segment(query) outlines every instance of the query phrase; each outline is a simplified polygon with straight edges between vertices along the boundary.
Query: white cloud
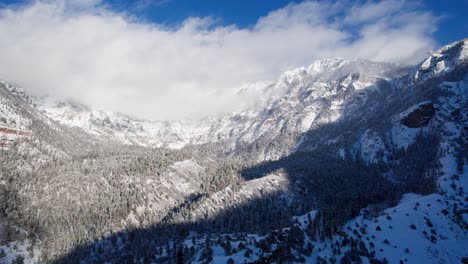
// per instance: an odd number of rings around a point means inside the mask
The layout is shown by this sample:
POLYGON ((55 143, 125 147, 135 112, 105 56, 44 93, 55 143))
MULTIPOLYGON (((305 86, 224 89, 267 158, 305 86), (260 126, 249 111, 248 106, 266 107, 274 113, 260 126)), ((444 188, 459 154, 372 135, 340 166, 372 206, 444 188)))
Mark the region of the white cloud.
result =
POLYGON ((261 17, 252 28, 239 28, 234 25, 223 26, 216 23, 216 18, 187 18, 180 26, 173 28, 142 22, 127 14, 113 12, 98 0, 83 0, 63 1, 36 1, 25 6, 0 8, 0 78, 16 82, 33 94, 49 93, 59 97, 69 97, 84 103, 149 119, 197 118, 210 114, 238 109, 246 105, 240 98, 233 95, 241 85, 257 81, 276 79, 282 71, 295 67, 310 64, 314 59, 340 56, 401 63, 415 63, 436 45, 430 34, 435 30, 436 19, 431 13, 419 10, 403 2, 369 2, 362 4, 307 2, 292 4, 261 17))
POLYGON ((345 18, 345 22, 354 23, 360 23, 369 22, 381 19, 383 17, 387 18, 392 15, 397 14, 405 8, 409 4, 402 0, 389 0, 381 2, 374 2, 370 1, 360 6, 356 6, 352 7, 348 13, 345 18))
POLYGON ((153 7, 157 7, 165 5, 171 2, 173 0, 137 0, 135 3, 133 8, 136 10, 141 11, 153 8, 153 7))

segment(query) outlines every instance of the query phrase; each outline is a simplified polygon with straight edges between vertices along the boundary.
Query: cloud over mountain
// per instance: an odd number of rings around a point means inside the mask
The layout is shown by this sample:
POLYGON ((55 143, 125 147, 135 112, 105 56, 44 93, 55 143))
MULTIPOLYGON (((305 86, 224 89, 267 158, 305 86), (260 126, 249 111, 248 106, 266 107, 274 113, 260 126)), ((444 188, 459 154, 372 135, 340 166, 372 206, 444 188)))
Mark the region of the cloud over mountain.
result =
POLYGON ((23 5, 7 6, 0 8, 0 78, 15 82, 36 95, 47 93, 143 118, 160 119, 198 118, 211 114, 234 110, 247 106, 245 98, 235 95, 241 86, 252 82, 276 79, 282 71, 295 67, 309 64, 315 59, 338 56, 348 58, 353 57, 407 64, 415 63, 437 45, 431 36, 436 28, 437 18, 416 4, 399 1, 369 2, 354 4, 344 2, 336 4, 317 2, 305 2, 289 5, 269 13, 258 19, 257 23, 247 28, 220 24, 216 18, 206 17, 189 17, 179 25, 169 26, 142 21, 132 14, 115 11, 103 2, 95 0, 76 0, 72 1, 33 1, 23 5))

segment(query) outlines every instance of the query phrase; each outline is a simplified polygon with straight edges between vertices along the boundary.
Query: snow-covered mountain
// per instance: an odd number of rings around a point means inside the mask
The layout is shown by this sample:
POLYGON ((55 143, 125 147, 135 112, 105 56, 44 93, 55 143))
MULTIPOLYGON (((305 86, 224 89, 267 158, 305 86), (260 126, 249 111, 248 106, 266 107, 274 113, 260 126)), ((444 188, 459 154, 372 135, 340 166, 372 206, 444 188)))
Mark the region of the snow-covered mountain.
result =
POLYGON ((205 263, 211 258, 217 264, 231 259, 236 263, 307 262, 379 263, 385 259, 392 263, 461 263, 467 249, 468 206, 465 191, 468 187, 467 145, 468 139, 468 39, 444 46, 414 68, 404 68, 390 64, 338 58, 315 61, 309 66, 286 72, 275 81, 246 86, 238 93, 262 93, 261 104, 241 112, 195 121, 164 122, 141 120, 67 101, 58 101, 53 98, 33 98, 6 82, 0 83, 0 137, 5 138, 0 154, 0 208, 5 220, 0 223, 0 230, 18 230, 31 236, 0 237, 0 261, 5 251, 9 262, 16 253, 32 263, 37 260, 78 261, 157 262, 164 263, 181 257, 174 252, 182 251, 184 262, 205 263), (33 248, 31 256, 26 256, 25 246, 33 248))
MULTIPOLYGON (((368 94, 376 90, 382 93, 388 93, 391 86, 388 82, 399 74, 399 68, 393 65, 362 60, 349 60, 338 58, 316 61, 308 67, 302 67, 285 73, 274 83, 257 84, 253 88, 262 90, 262 94, 270 96, 262 99, 264 103, 254 108, 220 117, 210 117, 197 122, 192 121, 178 122, 164 122, 137 120, 120 114, 97 110, 72 102, 57 102, 50 98, 35 99, 34 103, 37 109, 56 122, 69 127, 77 127, 90 134, 102 139, 115 141, 121 143, 152 147, 165 147, 179 149, 187 145, 222 142, 232 151, 240 144, 250 144, 262 137, 271 140, 277 137, 286 130, 290 133, 301 134, 319 125, 336 121, 342 114, 344 107, 347 115, 353 115, 355 110, 366 101, 368 94), (357 95, 357 99, 350 103, 345 99, 357 95)), ((277 158, 285 153, 280 151, 277 153, 263 154, 259 159, 277 158)))

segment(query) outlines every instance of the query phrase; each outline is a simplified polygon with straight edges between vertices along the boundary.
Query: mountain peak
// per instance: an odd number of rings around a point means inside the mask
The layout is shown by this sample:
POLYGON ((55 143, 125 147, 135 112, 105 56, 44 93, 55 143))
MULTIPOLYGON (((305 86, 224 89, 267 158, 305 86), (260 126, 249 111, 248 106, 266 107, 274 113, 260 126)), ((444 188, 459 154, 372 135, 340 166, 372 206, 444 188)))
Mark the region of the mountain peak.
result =
POLYGON ((430 56, 416 67, 413 72, 411 76, 413 81, 423 81, 436 75, 443 73, 447 73, 451 71, 457 66, 468 61, 468 38, 449 44, 430 54, 430 56))
POLYGON ((350 63, 352 61, 340 57, 337 57, 333 58, 327 58, 319 60, 314 61, 308 68, 308 71, 310 74, 315 73, 319 73, 328 70, 334 70, 340 68, 345 65, 350 63))

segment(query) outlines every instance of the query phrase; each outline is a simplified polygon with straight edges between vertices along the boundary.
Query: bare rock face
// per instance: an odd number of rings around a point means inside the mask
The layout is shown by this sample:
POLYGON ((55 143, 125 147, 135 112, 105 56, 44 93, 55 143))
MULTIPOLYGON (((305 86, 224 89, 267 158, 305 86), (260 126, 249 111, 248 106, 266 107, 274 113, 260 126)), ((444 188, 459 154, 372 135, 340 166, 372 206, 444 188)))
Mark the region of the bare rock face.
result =
POLYGON ((401 119, 400 123, 410 128, 416 128, 426 126, 434 115, 436 110, 433 104, 431 103, 427 103, 421 105, 406 116, 405 118, 401 119))

